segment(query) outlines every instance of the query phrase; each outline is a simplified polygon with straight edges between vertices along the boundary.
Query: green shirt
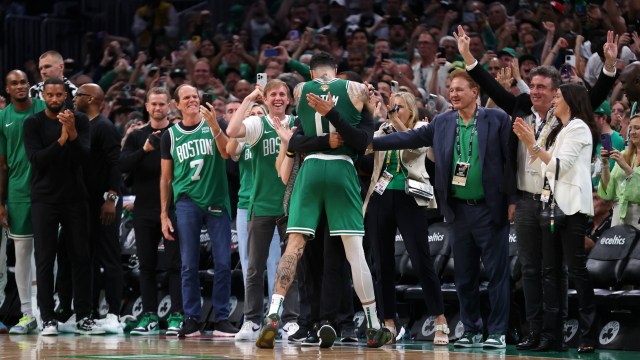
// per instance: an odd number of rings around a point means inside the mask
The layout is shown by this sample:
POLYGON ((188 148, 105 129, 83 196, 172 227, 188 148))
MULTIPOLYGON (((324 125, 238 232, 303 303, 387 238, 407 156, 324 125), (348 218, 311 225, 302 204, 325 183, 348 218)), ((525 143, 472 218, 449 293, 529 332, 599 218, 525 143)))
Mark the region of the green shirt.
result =
MULTIPOLYGON (((275 164, 280 149, 281 141, 272 124, 265 115, 257 119, 261 122, 261 126, 255 127, 256 132, 245 138, 249 144, 252 158, 252 170, 253 182, 248 213, 257 216, 280 216, 284 214, 283 201, 285 185, 279 177, 275 164)), ((294 120, 292 116, 287 116, 286 119, 292 128, 294 120)), ((245 119, 245 127, 248 121, 253 121, 254 117, 245 119)))
POLYGON ((238 161, 239 165, 240 179, 240 188, 238 194, 238 201, 237 208, 242 209, 249 209, 250 197, 253 183, 252 156, 251 152, 248 145, 244 144, 238 161))
POLYGON ((459 160, 470 164, 468 172, 465 186, 451 185, 452 197, 464 200, 479 200, 484 198, 484 193, 482 179, 482 170, 479 157, 477 129, 474 132, 474 125, 476 120, 475 116, 466 126, 460 117, 458 117, 459 136, 454 140, 460 144, 460 154, 458 154, 456 142, 454 143, 453 150, 453 155, 452 172, 455 172, 456 166, 459 160), (471 155, 469 159, 469 142, 473 132, 473 139, 471 155))
POLYGON ((32 98, 32 105, 26 110, 21 112, 16 110, 13 104, 8 105, 4 110, 0 111, 0 155, 5 156, 8 169, 8 190, 6 195, 8 202, 30 202, 31 182, 31 166, 25 152, 25 148, 23 142, 23 125, 25 120, 29 117, 39 112, 44 110, 46 106, 45 102, 37 98, 32 98))
POLYGON ((231 213, 225 162, 218 150, 211 130, 203 119, 194 130, 184 130, 179 124, 168 129, 171 142, 171 156, 173 160, 173 172, 174 178, 172 183, 174 196, 176 202, 184 195, 188 196, 197 206, 215 216, 222 216, 224 212, 231 217, 231 213))
MULTIPOLYGON (((303 84, 297 111, 305 137, 321 136, 336 131, 327 119, 323 117, 307 104, 306 94, 311 93, 315 94, 326 100, 326 94, 330 93, 336 109, 347 122, 354 127, 360 123, 361 119, 361 113, 352 103, 348 93, 349 81, 336 78, 330 80, 325 83, 323 79, 318 78, 303 84)), ((335 155, 346 155, 354 159, 357 157, 357 152, 353 149, 345 145, 338 148, 326 150, 318 152, 312 152, 309 154, 320 153, 335 155)))
MULTIPOLYGON (((627 176, 620 166, 616 164, 610 175, 609 181, 605 190, 602 182, 599 183, 598 188, 598 196, 605 200, 612 200, 616 202, 620 208, 620 218, 623 219, 626 217, 627 209, 629 203, 640 204, 640 167, 634 167, 631 177, 627 180, 627 176)), ((636 161, 634 155, 632 163, 636 161)))
POLYGON ((399 155, 399 151, 387 151, 385 157, 385 170, 393 175, 392 181, 388 184, 387 189, 394 190, 405 190, 406 175, 405 174, 406 170, 402 164, 398 160, 399 155))

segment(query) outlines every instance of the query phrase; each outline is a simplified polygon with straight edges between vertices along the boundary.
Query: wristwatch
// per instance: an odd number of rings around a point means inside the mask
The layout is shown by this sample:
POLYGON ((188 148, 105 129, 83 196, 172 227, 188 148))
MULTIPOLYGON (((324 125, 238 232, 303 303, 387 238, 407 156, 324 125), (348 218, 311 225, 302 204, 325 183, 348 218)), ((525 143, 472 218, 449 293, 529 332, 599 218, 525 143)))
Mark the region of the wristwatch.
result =
POLYGON ((115 203, 117 203, 119 199, 119 196, 116 194, 111 193, 109 192, 105 192, 104 195, 104 200, 110 200, 114 202, 115 203))

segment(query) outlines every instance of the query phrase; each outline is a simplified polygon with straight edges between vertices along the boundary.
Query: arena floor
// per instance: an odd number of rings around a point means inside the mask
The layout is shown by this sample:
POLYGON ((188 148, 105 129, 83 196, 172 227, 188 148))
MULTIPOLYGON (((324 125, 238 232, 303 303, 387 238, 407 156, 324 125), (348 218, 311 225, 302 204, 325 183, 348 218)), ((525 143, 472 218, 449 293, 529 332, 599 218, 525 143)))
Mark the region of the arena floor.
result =
POLYGON ((0 359, 295 359, 365 359, 369 360, 386 359, 466 360, 503 359, 536 359, 551 358, 629 360, 640 358, 640 352, 598 350, 593 354, 578 354, 575 349, 562 353, 546 353, 542 355, 537 353, 518 352, 512 345, 505 350, 484 351, 480 349, 466 350, 455 349, 451 346, 434 348, 431 342, 417 341, 406 341, 379 349, 368 349, 362 344, 341 345, 337 343, 332 349, 320 349, 316 347, 304 347, 287 343, 277 342, 275 350, 257 349, 253 343, 203 337, 195 339, 166 338, 162 336, 136 337, 124 336, 92 336, 61 335, 57 337, 42 337, 37 335, 19 336, 0 335, 0 359))

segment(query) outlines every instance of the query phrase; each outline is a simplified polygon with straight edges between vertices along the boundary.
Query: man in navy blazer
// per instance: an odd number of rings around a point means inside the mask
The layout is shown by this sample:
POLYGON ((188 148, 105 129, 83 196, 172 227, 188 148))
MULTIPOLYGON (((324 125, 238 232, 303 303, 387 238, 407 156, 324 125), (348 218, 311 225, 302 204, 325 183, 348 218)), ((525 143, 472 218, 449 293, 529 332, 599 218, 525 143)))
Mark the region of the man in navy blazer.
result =
POLYGON ((510 164, 508 145, 511 129, 511 123, 507 114, 503 110, 482 108, 476 105, 480 88, 464 70, 456 70, 451 75, 450 99, 455 109, 438 116, 427 126, 373 139, 373 150, 388 150, 433 146, 436 170, 435 186, 439 199, 439 206, 447 222, 451 223, 454 234, 452 245, 456 287, 460 303, 461 320, 465 328, 464 336, 454 344, 460 347, 504 348, 508 323, 509 305, 508 238, 509 226, 507 189, 513 188, 506 186, 515 176, 510 164), (483 324, 480 311, 479 286, 480 260, 482 260, 489 279, 489 295, 492 308, 487 325, 489 336, 483 343, 483 324))

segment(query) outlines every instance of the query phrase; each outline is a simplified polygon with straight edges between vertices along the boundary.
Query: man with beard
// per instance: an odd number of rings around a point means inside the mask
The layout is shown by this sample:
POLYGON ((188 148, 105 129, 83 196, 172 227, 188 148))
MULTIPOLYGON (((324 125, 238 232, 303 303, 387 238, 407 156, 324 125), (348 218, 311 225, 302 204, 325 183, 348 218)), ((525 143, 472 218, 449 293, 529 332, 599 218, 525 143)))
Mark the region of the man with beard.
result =
MULTIPOLYGON (((133 191, 135 195, 133 224, 136 236, 136 250, 140 265, 140 285, 143 307, 143 316, 130 335, 151 335, 159 333, 159 320, 156 312, 158 307, 156 276, 158 257, 158 244, 162 238, 162 228, 160 218, 160 193, 158 185, 160 178, 160 140, 163 133, 172 126, 167 115, 171 98, 167 90, 157 87, 149 90, 145 106, 149 114, 149 121, 147 125, 131 133, 125 142, 120 158, 120 167, 122 172, 129 173, 133 178, 133 191)), ((171 302, 170 316, 167 320, 166 336, 177 336, 183 319, 182 310, 182 296, 180 272, 181 264, 178 240, 164 242, 166 261, 168 268, 168 279, 171 302)))
MULTIPOLYGON (((10 329, 10 334, 27 334, 38 326, 33 315, 31 301, 32 279, 31 259, 33 252, 33 232, 31 224, 30 204, 30 186, 31 166, 26 156, 23 141, 23 124, 26 118, 45 109, 45 102, 39 99, 33 99, 28 96, 29 84, 26 73, 19 70, 12 70, 6 76, 6 90, 11 102, 9 106, 0 112, 0 184, 7 184, 7 198, 6 209, 0 202, 0 219, 3 225, 8 231, 8 237, 14 240, 16 262, 15 267, 15 278, 21 305, 22 317, 18 323, 10 329)), ((4 199, 4 186, 0 190, 0 199, 4 199)), ((2 241, 7 241, 4 232, 2 241)), ((3 287, 0 292, 4 291, 3 287)))
POLYGON ((106 319, 109 324, 118 325, 123 289, 123 274, 120 258, 119 228, 122 209, 122 204, 119 200, 119 196, 121 184, 121 174, 118 166, 121 138, 113 123, 99 112, 104 100, 104 91, 96 84, 90 83, 80 86, 74 98, 74 105, 76 110, 85 113, 90 121, 91 150, 89 170, 85 175, 89 196, 89 227, 91 243, 91 256, 93 267, 93 310, 97 312, 100 287, 100 267, 104 269, 103 277, 104 281, 105 299, 110 309, 106 319))
POLYGON ((84 114, 63 109, 67 94, 64 82, 56 77, 44 81, 43 94, 46 104, 46 109, 28 118, 24 125, 24 143, 27 156, 32 166, 31 214, 35 244, 37 277, 38 303, 43 323, 41 335, 52 336, 58 335, 58 323, 55 318, 53 292, 53 268, 58 248, 64 246, 71 262, 74 305, 77 317, 76 332, 82 334, 103 334, 104 330, 95 324, 91 317, 91 287, 88 218, 88 195, 84 179, 84 175, 90 155, 90 127, 88 118, 84 114), (64 239, 58 240, 59 225, 65 234, 64 239))

